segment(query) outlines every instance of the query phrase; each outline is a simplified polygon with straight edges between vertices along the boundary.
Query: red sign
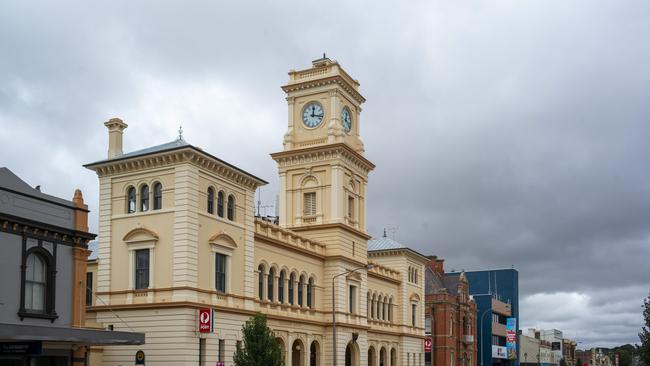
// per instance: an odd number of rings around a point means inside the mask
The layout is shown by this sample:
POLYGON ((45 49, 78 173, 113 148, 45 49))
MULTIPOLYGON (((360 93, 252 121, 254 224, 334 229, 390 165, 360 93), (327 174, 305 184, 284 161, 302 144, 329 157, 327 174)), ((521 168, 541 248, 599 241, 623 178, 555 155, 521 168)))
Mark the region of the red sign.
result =
POLYGON ((212 312, 210 308, 200 308, 199 310, 198 323, 198 331, 201 333, 209 333, 211 332, 212 316, 212 312))
POLYGON ((425 338, 424 343, 424 351, 427 352, 431 352, 432 350, 432 339, 430 338, 425 338))

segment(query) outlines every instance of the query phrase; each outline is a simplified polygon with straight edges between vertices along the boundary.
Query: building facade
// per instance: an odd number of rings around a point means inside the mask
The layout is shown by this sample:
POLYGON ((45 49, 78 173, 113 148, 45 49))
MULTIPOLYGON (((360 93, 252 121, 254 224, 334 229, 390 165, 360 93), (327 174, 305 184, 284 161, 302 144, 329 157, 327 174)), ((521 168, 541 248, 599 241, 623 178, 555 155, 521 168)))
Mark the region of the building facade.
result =
MULTIPOLYGON (((515 325, 514 334, 519 334, 518 328, 519 324, 518 289, 518 272, 514 269, 500 269, 498 270, 470 271, 464 272, 468 282, 469 291, 477 305, 477 338, 478 366, 485 366, 494 364, 514 366, 518 366, 520 358, 520 346, 509 353, 506 348, 507 322, 509 318, 514 319, 515 325)), ((459 272, 451 272, 449 276, 461 276, 459 272)))
POLYGON ((96 236, 88 232, 88 211, 80 191, 76 190, 72 202, 42 193, 39 188, 32 188, 6 168, 0 168, 0 279, 0 364, 10 366, 37 365, 41 366, 58 365, 86 365, 89 357, 89 346, 100 344, 140 344, 145 340, 142 334, 103 331, 86 327, 85 291, 86 261, 88 254, 87 243, 96 236))
POLYGON ((431 256, 425 272, 426 283, 425 308, 426 314, 425 321, 427 325, 425 332, 431 340, 431 351, 425 357, 425 365, 445 365, 476 366, 478 358, 476 344, 476 319, 477 311, 476 304, 469 294, 468 282, 464 272, 457 276, 444 274, 444 260, 431 256))
MULTIPOLYGON (((122 150, 123 131, 128 125, 116 118, 105 123, 109 134, 108 158, 85 166, 97 172, 100 187, 98 259, 90 267, 95 298, 88 314, 95 322, 121 329, 127 326, 147 334, 145 350, 148 365, 214 365, 217 360, 232 366, 232 355, 241 342, 241 327, 256 311, 266 314, 288 365, 339 365, 417 365, 422 363, 424 330, 423 283, 409 281, 407 275, 414 267, 422 274, 426 258, 410 250, 398 250, 369 252, 366 216, 368 175, 375 167, 365 156, 360 134, 362 97, 358 82, 347 74, 337 62, 325 58, 314 61, 311 68, 289 72, 289 82, 283 87, 288 105, 288 127, 283 139, 283 151, 271 154, 279 169, 279 224, 255 217, 253 206, 255 190, 266 182, 184 141, 181 135, 176 141, 125 154, 122 150), (207 333, 197 333, 197 309, 208 307, 214 310, 214 331, 207 333), (333 337, 332 316, 336 324, 337 336, 333 337)), ((131 360, 136 347, 105 347, 101 364, 119 366, 131 360)))

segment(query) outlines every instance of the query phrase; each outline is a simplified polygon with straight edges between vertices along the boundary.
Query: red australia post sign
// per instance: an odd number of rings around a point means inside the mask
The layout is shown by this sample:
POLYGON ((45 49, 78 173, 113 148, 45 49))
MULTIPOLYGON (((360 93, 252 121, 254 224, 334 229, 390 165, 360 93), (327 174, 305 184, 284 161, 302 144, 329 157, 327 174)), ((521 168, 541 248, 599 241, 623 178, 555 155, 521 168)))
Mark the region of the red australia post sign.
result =
POLYGON ((200 308, 199 310, 198 323, 198 331, 201 333, 210 333, 212 329, 211 330, 212 320, 212 312, 210 308, 200 308))
POLYGON ((430 338, 425 338, 424 343, 424 351, 427 352, 431 352, 432 350, 432 339, 430 338))

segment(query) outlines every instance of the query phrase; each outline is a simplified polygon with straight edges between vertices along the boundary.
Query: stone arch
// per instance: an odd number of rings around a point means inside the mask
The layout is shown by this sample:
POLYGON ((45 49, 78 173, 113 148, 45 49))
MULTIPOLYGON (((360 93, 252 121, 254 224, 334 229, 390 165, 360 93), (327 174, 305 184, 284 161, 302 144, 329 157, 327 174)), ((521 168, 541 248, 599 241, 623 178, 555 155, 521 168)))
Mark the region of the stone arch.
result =
POLYGON ((310 174, 303 176, 300 182, 300 187, 303 188, 315 188, 319 186, 320 185, 319 181, 314 175, 310 174))
POLYGON ((390 366, 397 366, 397 352, 396 348, 392 347, 390 353, 390 366))
POLYGON ((358 345, 353 340, 349 341, 346 347, 345 356, 345 361, 344 365, 347 366, 360 366, 360 354, 358 345))
POLYGON ((122 240, 127 243, 131 243, 147 241, 157 241, 159 238, 158 234, 151 230, 144 227, 139 227, 129 231, 123 238, 122 240))
POLYGON ((276 344, 280 347, 283 363, 281 364, 286 365, 286 359, 287 354, 286 343, 283 337, 279 336, 278 335, 275 339, 276 344))
POLYGON ((368 366, 377 366, 376 361, 376 351, 374 346, 369 346, 368 349, 368 366))
POLYGON ((311 342, 309 352, 309 366, 319 366, 321 365, 320 358, 320 345, 318 341, 315 340, 311 342))
POLYGON ((388 366, 387 353, 386 349, 385 347, 381 347, 379 355, 379 366, 388 366))
POLYGON ((291 366, 305 366, 303 361, 305 353, 305 347, 303 342, 299 337, 293 341, 291 348, 291 366))
POLYGON ((227 232, 223 230, 219 232, 212 235, 209 239, 209 243, 214 244, 225 246, 228 246, 233 248, 237 248, 238 246, 234 238, 227 233, 227 232))

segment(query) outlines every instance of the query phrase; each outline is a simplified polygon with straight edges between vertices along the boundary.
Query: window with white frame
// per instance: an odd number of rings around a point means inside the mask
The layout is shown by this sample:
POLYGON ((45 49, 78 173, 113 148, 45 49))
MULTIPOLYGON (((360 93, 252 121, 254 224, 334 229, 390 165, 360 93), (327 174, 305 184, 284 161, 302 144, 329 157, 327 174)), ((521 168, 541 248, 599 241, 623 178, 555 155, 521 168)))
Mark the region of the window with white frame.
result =
POLYGON ((227 255, 220 253, 215 253, 215 287, 218 292, 226 293, 226 267, 227 255))
POLYGON ((135 251, 135 266, 134 264, 135 272, 135 283, 134 285, 135 289, 145 289, 149 288, 150 280, 150 249, 139 249, 135 251))
POLYGON ((349 285, 348 296, 349 313, 352 314, 356 314, 356 286, 352 285, 349 285))

